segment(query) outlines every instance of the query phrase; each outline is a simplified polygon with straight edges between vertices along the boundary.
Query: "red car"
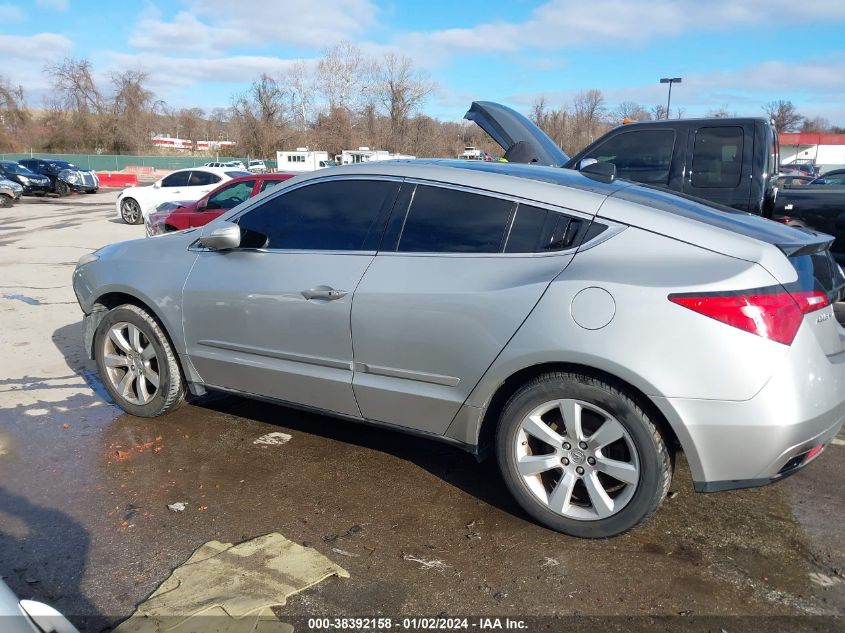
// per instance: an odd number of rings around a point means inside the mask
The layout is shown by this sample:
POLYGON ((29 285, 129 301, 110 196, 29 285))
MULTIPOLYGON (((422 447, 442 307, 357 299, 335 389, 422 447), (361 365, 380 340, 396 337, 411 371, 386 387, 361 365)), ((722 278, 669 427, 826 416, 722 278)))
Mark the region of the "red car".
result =
POLYGON ((164 203, 149 215, 147 222, 147 235, 155 235, 204 225, 246 200, 296 175, 291 173, 272 173, 270 174, 256 174, 236 178, 226 182, 197 201, 173 202, 164 203))

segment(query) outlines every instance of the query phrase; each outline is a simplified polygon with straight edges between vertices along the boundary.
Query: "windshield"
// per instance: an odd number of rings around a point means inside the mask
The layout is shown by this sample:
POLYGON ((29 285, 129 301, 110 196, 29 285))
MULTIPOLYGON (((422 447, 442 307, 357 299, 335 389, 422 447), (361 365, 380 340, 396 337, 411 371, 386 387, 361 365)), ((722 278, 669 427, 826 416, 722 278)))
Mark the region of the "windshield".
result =
POLYGON ((52 161, 51 164, 60 169, 77 170, 78 168, 74 164, 63 161, 52 161))
POLYGON ((0 167, 5 171, 12 173, 24 175, 36 175, 25 167, 17 163, 13 162, 0 162, 0 167))
POLYGON ((236 178, 244 176, 250 176, 254 175, 249 172, 245 171, 225 171, 226 175, 233 179, 236 178))

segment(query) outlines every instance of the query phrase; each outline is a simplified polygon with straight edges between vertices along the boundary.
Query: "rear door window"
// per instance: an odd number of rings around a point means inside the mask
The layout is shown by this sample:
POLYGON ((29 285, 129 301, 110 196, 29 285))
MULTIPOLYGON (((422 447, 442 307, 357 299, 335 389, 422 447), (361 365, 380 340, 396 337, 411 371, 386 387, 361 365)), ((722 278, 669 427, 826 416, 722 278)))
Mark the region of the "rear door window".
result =
POLYGON ((638 182, 660 185, 668 184, 676 134, 673 130, 643 129, 619 133, 592 150, 588 156, 602 162, 610 162, 616 166, 618 177, 638 182))
MULTIPOLYGON (((202 171, 192 171, 187 186, 205 186, 217 183, 221 180, 221 177, 213 173, 202 171)), ((240 174, 244 176, 249 174, 240 174)))
POLYGON ((505 235, 515 207, 515 202, 459 190, 422 185, 418 185, 399 240, 398 251, 403 252, 497 253, 502 251, 505 235))
POLYGON ((176 187, 187 186, 188 181, 191 171, 178 171, 180 172, 175 172, 164 178, 162 182, 162 187, 176 187))
POLYGON ((693 155, 691 183, 693 187, 702 188, 734 188, 740 184, 742 169, 743 147, 743 129, 738 126, 728 126, 726 127, 702 127, 696 131, 693 155))

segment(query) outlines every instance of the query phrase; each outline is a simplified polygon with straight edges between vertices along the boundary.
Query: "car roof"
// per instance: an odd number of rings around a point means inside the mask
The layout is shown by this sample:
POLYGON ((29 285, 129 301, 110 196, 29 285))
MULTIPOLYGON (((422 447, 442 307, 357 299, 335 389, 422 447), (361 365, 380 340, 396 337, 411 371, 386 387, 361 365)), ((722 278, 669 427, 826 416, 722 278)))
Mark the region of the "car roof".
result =
POLYGON ((508 195, 594 214, 607 196, 619 190, 634 185, 628 181, 600 182, 573 170, 553 167, 512 163, 452 160, 446 159, 414 159, 381 161, 330 167, 299 175, 287 182, 291 185, 313 179, 319 179, 335 175, 365 175, 415 179, 440 184, 467 187, 508 195))

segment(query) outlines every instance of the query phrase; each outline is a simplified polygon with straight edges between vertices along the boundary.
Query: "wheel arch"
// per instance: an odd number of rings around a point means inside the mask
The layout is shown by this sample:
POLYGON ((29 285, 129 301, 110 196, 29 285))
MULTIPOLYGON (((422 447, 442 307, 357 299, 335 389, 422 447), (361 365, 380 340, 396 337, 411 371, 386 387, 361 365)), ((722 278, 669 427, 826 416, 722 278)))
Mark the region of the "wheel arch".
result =
POLYGON ((629 395, 657 426, 667 444, 684 451, 693 470, 698 462, 698 456, 694 446, 682 429, 679 432, 653 400, 641 389, 627 381, 607 371, 579 363, 550 361, 539 363, 523 367, 512 373, 500 383, 486 403, 479 417, 477 439, 478 453, 483 454, 488 453, 493 444, 493 440, 500 415, 510 397, 524 385, 540 375, 555 372, 566 372, 577 373, 596 378, 617 387, 629 395))

